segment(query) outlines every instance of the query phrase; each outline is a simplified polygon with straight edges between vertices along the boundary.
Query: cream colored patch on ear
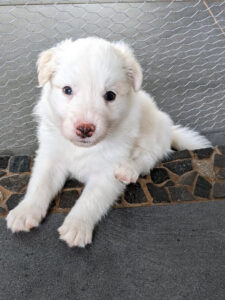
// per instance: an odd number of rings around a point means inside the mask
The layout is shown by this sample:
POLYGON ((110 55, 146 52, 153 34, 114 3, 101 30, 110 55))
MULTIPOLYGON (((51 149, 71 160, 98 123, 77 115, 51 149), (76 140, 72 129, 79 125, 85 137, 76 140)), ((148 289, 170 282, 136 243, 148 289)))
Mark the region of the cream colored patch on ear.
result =
POLYGON ((125 43, 121 41, 120 42, 116 42, 112 44, 117 51, 122 57, 124 60, 128 78, 132 85, 134 90, 137 91, 141 88, 143 77, 142 69, 140 65, 137 61, 135 57, 131 48, 125 43))
POLYGON ((142 70, 140 66, 137 62, 136 60, 135 60, 132 65, 131 69, 128 68, 128 73, 127 71, 128 76, 130 79, 132 83, 133 87, 136 92, 139 90, 140 90, 142 83, 143 79, 143 75, 142 70))
POLYGON ((39 57, 37 63, 38 76, 39 86, 42 87, 51 77, 53 73, 54 55, 54 49, 52 48, 48 50, 42 52, 39 57))
POLYGON ((54 72, 55 64, 56 51, 62 51, 66 49, 72 45, 73 43, 72 39, 66 39, 59 43, 54 47, 42 52, 39 56, 37 63, 37 67, 38 75, 39 86, 42 87, 52 76, 54 72))

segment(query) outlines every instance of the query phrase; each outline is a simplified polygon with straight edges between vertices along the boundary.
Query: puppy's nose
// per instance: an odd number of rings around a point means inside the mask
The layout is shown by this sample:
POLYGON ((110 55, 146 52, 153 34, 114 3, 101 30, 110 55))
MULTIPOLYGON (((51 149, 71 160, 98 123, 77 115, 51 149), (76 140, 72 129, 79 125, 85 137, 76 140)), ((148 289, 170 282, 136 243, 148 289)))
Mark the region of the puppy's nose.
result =
POLYGON ((95 131, 95 127, 96 128, 94 124, 90 124, 82 123, 83 124, 78 124, 75 129, 77 136, 81 137, 82 138, 91 137, 95 131))

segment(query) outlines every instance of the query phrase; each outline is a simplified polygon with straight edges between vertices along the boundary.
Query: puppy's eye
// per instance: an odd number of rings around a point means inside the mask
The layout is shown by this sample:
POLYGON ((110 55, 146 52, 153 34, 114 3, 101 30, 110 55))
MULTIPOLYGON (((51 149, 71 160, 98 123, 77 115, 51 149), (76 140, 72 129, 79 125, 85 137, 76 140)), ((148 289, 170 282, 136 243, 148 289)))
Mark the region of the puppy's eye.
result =
POLYGON ((107 91, 104 96, 104 99, 107 101, 111 101, 115 100, 116 96, 116 94, 112 91, 107 91))
POLYGON ((67 86, 63 87, 63 93, 67 95, 72 95, 73 92, 71 87, 67 86))

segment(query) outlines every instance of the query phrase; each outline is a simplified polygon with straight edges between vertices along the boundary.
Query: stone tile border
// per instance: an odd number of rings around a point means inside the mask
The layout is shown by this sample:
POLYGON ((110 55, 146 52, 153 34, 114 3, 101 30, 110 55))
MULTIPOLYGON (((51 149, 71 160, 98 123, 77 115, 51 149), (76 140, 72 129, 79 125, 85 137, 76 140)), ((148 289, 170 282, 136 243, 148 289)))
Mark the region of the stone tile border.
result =
MULTIPOLYGON (((219 146, 216 148, 210 148, 191 151, 186 150, 173 152, 169 157, 157 165, 148 175, 140 177, 137 183, 128 185, 124 193, 114 206, 114 208, 144 206, 173 204, 177 203, 202 201, 225 200, 225 146, 219 146)), ((15 207, 22 198, 25 192, 30 175, 33 163, 33 157, 25 156, 0 156, 0 216, 5 216, 9 210, 15 207)), ((75 179, 68 179, 61 192, 54 199, 50 207, 50 212, 66 212, 70 210, 78 198, 82 191, 83 185, 75 179)))

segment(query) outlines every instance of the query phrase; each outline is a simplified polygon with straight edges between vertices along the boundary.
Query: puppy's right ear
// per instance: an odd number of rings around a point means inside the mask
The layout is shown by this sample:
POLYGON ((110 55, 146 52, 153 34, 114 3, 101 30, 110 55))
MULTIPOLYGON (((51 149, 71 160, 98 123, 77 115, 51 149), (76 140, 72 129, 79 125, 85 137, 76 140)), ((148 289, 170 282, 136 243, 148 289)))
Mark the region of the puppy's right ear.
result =
POLYGON ((134 90, 137 92, 141 87, 143 78, 142 69, 140 65, 137 61, 133 53, 133 51, 127 44, 122 41, 117 42, 113 43, 113 45, 118 52, 119 50, 119 54, 122 56, 125 63, 125 67, 127 74, 128 78, 132 85, 134 90))
POLYGON ((56 48, 51 48, 51 49, 44 51, 40 54, 37 62, 37 66, 38 76, 39 86, 42 87, 52 76, 54 71, 55 49, 56 48))

